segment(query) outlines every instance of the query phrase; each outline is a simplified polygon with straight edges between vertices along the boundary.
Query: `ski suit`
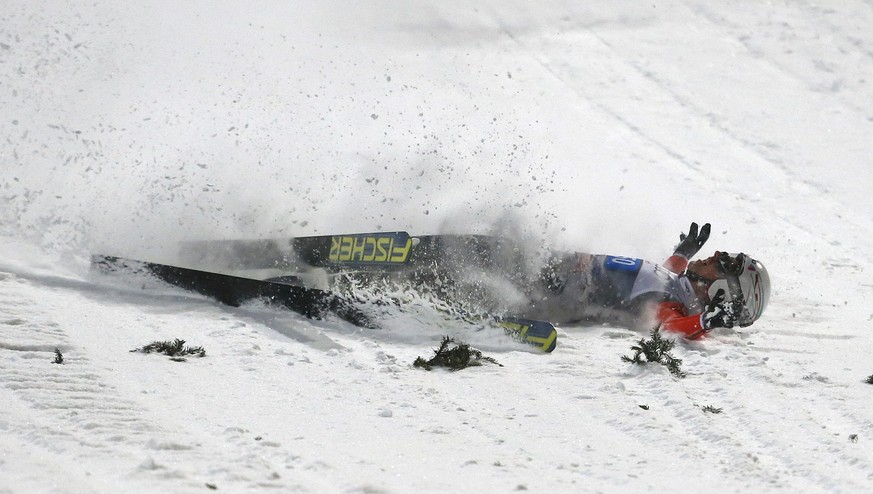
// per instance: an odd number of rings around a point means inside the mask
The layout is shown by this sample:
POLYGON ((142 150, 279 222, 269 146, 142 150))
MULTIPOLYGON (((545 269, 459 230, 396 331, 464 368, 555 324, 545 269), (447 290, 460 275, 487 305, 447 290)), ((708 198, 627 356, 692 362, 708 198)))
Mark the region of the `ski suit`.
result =
POLYGON ((695 294, 690 281, 683 275, 689 261, 682 256, 674 254, 661 265, 640 259, 614 256, 573 253, 553 260, 541 274, 542 287, 530 294, 530 306, 526 312, 527 317, 541 318, 560 323, 582 322, 615 324, 635 328, 651 328, 658 324, 665 330, 676 332, 695 338, 704 333, 701 315, 703 307, 695 294))

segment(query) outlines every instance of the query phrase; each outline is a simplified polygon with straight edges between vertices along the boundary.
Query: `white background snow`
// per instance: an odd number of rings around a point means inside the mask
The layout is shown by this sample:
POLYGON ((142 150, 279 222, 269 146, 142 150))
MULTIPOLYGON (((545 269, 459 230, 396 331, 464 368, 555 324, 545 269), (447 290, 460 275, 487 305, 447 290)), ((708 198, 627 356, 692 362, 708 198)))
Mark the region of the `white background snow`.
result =
POLYGON ((141 2, 3 0, 0 17, 0 492, 354 492, 870 492, 873 487, 873 386, 864 382, 871 373, 873 195, 873 5, 870 1, 776 2, 686 0, 643 2, 500 1, 246 2, 145 1, 141 2), (105 277, 89 272, 89 254, 103 252, 151 259, 171 257, 179 239, 272 237, 379 230, 488 233, 508 223, 542 240, 542 246, 663 260, 691 221, 713 222, 713 236, 704 250, 746 251, 766 262, 774 282, 769 309, 755 326, 675 347, 688 377, 676 380, 663 367, 635 367, 620 360, 644 334, 614 327, 560 327, 559 347, 549 356, 497 341, 479 341, 501 364, 453 373, 413 369, 414 358, 429 355, 443 334, 464 331, 423 315, 383 330, 361 330, 338 320, 315 321, 255 303, 238 309, 147 280, 105 277), (175 337, 206 348, 207 358, 177 362, 128 350, 175 337), (55 347, 66 357, 63 365, 52 364, 55 347))

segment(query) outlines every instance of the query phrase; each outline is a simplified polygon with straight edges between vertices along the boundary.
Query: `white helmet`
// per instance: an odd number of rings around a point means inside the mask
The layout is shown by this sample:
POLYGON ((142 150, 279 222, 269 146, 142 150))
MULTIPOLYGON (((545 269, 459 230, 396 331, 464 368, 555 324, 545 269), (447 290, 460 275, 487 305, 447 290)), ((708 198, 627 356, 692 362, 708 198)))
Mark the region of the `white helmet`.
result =
POLYGON ((712 283, 708 291, 710 298, 714 298, 719 290, 724 290, 726 298, 732 306, 738 322, 741 327, 749 326, 761 316, 768 303, 770 290, 770 278, 767 270, 761 262, 747 255, 741 254, 722 254, 719 260, 719 269, 722 276, 712 283))

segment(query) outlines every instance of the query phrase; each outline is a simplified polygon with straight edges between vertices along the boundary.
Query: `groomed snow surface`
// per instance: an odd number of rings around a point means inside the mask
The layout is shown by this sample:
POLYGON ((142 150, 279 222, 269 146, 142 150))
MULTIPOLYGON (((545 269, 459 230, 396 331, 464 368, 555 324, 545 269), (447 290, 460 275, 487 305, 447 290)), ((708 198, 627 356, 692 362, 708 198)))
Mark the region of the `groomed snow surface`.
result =
POLYGON ((0 471, 0 493, 173 492, 870 492, 873 488, 873 396, 871 351, 873 228, 873 5, 868 1, 819 2, 593 1, 143 2, 6 0, 0 10, 0 471), (513 233, 539 239, 536 246, 664 260, 690 221, 713 223, 713 237, 703 250, 746 251, 765 262, 774 281, 770 307, 750 328, 717 331, 698 343, 678 341, 674 351, 688 377, 677 379, 661 366, 636 366, 620 360, 645 333, 614 327, 561 326, 557 351, 546 355, 449 321, 424 307, 385 314, 384 329, 366 331, 335 319, 316 321, 255 302, 236 309, 136 275, 107 277, 88 270, 92 252, 171 261, 180 239, 255 238, 371 231, 513 233), (501 364, 450 372, 413 369, 414 358, 429 355, 446 333, 470 341, 501 364), (174 337, 205 348, 207 356, 181 362, 129 350, 174 337))

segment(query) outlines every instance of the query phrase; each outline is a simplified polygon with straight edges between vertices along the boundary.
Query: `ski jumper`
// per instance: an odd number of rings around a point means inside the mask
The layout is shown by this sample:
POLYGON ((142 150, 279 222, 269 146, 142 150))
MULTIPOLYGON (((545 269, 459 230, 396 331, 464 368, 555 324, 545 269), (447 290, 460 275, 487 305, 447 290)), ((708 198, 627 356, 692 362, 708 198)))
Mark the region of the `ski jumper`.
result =
POLYGON ((673 255, 662 265, 635 258, 577 253, 566 256, 550 264, 541 279, 544 289, 531 297, 531 310, 526 312, 532 317, 549 317, 552 322, 611 323, 633 327, 648 328, 658 324, 665 330, 681 333, 694 339, 704 333, 701 317, 703 308, 689 281, 683 274, 689 261, 680 255, 673 255))

